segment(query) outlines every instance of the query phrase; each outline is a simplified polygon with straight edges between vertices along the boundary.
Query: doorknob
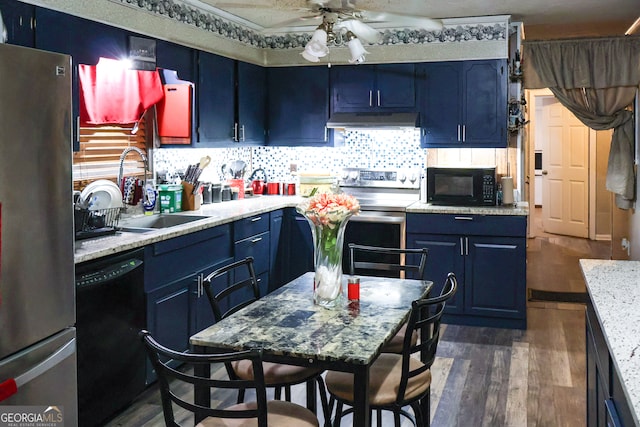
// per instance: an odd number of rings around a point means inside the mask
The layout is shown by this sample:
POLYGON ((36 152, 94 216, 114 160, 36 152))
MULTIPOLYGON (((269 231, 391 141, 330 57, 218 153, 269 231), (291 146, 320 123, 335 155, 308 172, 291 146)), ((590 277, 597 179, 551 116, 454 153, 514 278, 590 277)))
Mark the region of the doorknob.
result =
POLYGON ((542 170, 542 175, 547 175, 548 173, 548 171, 546 170, 542 170))

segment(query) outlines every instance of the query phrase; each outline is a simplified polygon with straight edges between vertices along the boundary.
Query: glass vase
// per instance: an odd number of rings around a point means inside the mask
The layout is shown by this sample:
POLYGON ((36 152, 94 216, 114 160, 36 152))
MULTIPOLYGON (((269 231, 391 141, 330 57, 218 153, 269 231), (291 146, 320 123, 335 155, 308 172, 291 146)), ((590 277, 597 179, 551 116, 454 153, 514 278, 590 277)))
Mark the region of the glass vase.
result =
POLYGON ((305 216, 310 224, 313 236, 314 252, 314 265, 315 269, 314 284, 314 292, 313 296, 315 304, 328 308, 338 307, 343 302, 342 279, 342 263, 344 234, 347 223, 351 215, 349 215, 324 224, 316 219, 305 216))

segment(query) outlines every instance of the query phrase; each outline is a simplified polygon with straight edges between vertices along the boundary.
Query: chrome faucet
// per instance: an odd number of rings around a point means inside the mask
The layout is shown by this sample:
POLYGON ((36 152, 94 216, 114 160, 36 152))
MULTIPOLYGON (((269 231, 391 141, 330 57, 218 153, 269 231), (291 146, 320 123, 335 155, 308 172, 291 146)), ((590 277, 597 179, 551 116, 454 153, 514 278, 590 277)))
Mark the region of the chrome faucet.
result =
POLYGON ((129 152, 134 151, 139 154, 144 164, 144 181, 145 187, 149 178, 147 174, 148 170, 148 161, 147 157, 142 150, 136 147, 132 147, 128 147, 124 149, 120 157, 119 172, 118 177, 118 181, 117 183, 119 187, 122 185, 123 173, 123 164, 126 157, 129 152))

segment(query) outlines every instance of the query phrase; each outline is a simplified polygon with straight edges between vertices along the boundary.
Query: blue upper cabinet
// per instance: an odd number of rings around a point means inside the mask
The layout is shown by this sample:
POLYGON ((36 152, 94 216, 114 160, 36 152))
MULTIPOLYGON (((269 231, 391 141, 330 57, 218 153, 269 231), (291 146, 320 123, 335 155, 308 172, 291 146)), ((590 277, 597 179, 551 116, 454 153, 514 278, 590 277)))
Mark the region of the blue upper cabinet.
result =
POLYGON ((234 60, 205 52, 199 52, 198 75, 198 82, 196 86, 198 110, 198 137, 196 146, 207 147, 221 147, 233 142, 235 132, 234 107, 235 85, 234 60))
POLYGON ((435 146, 435 144, 456 146, 460 144, 461 136, 462 110, 462 70, 459 62, 433 62, 419 65, 418 76, 418 84, 420 108, 420 122, 422 129, 422 142, 430 146, 435 146))
POLYGON ((196 146, 207 147, 227 147, 235 145, 264 145, 265 135, 266 71, 261 67, 237 61, 206 52, 199 52, 197 95, 198 103, 198 138, 196 146))
POLYGON ((14 0, 0 0, 0 10, 7 33, 8 38, 7 43, 28 47, 35 47, 34 28, 34 22, 35 6, 14 0))
MULTIPOLYGON (((124 30, 48 9, 37 7, 35 11, 36 24, 35 35, 35 48, 71 55, 73 64, 73 91, 72 102, 74 118, 74 123, 79 119, 79 86, 77 66, 81 64, 96 65, 100 57, 119 59, 128 57, 128 39, 129 33, 124 30)), ((79 148, 78 133, 78 128, 74 125, 74 132, 73 147, 76 152, 79 148)))
POLYGON ((329 114, 329 68, 322 66, 307 66, 303 67, 281 67, 268 69, 268 145, 311 145, 320 146, 333 144, 333 132, 327 131, 326 124, 329 114))
POLYGON ((191 48, 160 40, 156 40, 156 65, 157 67, 176 71, 179 79, 195 83, 196 81, 196 64, 195 51, 191 48))
POLYGON ((237 62, 237 114, 236 118, 237 128, 237 142, 244 144, 264 145, 265 141, 267 85, 266 80, 266 69, 263 67, 243 62, 237 62))
POLYGON ((331 112, 411 112, 416 111, 415 64, 379 64, 381 65, 335 66, 331 68, 331 112))
POLYGON ((422 147, 507 147, 507 74, 506 60, 483 60, 481 61, 460 61, 427 63, 419 64, 417 74, 422 133, 422 147))
POLYGON ((68 54, 72 55, 74 64, 81 64, 96 65, 100 57, 115 59, 122 59, 128 57, 128 32, 118 28, 43 8, 36 8, 36 21, 35 44, 36 48, 68 54))

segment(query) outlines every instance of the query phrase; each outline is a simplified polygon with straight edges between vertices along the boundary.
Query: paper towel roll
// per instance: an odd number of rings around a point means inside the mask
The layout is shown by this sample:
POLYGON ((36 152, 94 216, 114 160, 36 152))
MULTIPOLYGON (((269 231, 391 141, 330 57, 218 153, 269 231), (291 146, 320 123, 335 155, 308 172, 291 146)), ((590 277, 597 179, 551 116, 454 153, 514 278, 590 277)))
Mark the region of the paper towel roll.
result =
POLYGON ((503 205, 513 205, 514 201, 514 197, 513 190, 514 190, 513 183, 513 177, 504 177, 501 179, 503 194, 503 205))

